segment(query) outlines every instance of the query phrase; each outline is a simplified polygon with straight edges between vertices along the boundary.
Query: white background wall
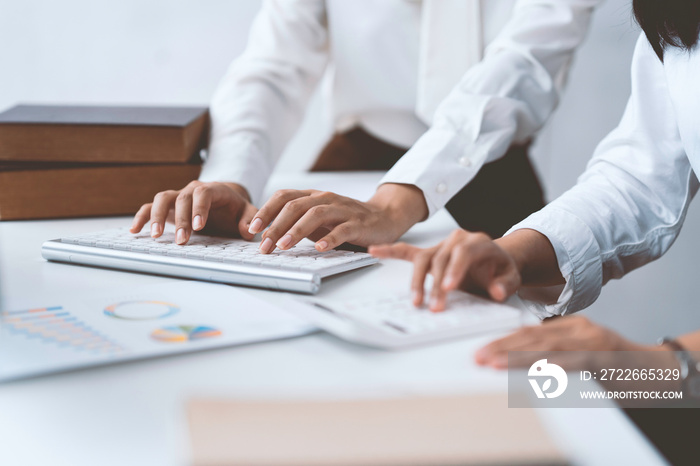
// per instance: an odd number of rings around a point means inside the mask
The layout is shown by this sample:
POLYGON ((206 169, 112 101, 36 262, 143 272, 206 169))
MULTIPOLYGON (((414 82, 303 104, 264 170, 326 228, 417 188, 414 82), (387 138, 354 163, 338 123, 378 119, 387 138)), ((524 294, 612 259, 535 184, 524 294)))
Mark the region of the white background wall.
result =
MULTIPOLYGON (((187 104, 206 105, 226 67, 243 49, 250 23, 260 4, 260 0, 122 0, 118 2, 97 2, 93 0, 24 0, 20 1, 0 0, 0 110, 20 102, 146 104, 187 104)), ((580 51, 571 75, 568 90, 556 115, 540 139, 535 156, 550 199, 558 195, 574 183, 599 140, 614 126, 620 116, 629 92, 629 67, 632 49, 638 33, 632 19, 628 0, 608 0, 596 14, 588 41, 580 51)), ((689 215, 685 230, 671 252, 660 261, 630 275, 624 281, 608 284, 600 300, 586 314, 634 338, 649 342, 662 335, 672 335, 700 327, 700 313, 696 308, 697 294, 694 288, 700 256, 700 249, 693 239, 700 235, 700 220, 697 205, 689 215)), ((320 117, 319 106, 316 101, 310 108, 304 126, 287 152, 311 157, 328 132, 320 117)), ((289 157, 284 157, 280 169, 295 169, 289 157)))

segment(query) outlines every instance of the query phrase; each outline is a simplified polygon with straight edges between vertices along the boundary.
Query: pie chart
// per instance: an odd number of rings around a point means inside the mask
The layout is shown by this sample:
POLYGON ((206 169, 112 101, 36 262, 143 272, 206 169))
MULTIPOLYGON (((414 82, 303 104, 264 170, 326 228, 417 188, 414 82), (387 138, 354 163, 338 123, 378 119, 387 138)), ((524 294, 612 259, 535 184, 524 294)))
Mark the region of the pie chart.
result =
POLYGON ((154 330, 151 334, 151 338, 157 341, 169 343, 182 343, 190 341, 210 339, 220 336, 223 333, 218 329, 206 326, 199 326, 184 325, 180 326, 170 326, 164 327, 154 330))
POLYGON ((167 302, 152 300, 139 300, 137 301, 126 301, 117 303, 107 306, 104 310, 104 314, 110 317, 125 320, 149 320, 166 318, 178 313, 180 309, 177 305, 167 302))

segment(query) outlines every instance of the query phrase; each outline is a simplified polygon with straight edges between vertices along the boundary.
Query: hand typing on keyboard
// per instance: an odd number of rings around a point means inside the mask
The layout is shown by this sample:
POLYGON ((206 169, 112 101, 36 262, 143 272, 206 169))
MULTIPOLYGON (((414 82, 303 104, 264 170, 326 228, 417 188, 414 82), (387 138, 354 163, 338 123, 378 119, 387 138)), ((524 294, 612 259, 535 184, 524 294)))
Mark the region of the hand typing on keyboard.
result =
POLYGON ((186 244, 190 239, 193 232, 203 230, 228 234, 234 234, 248 240, 252 239, 255 234, 249 233, 250 223, 257 210, 250 202, 250 198, 245 188, 234 183, 203 183, 199 181, 193 181, 179 191, 171 190, 158 193, 152 202, 142 206, 135 216, 130 231, 137 234, 150 221, 150 235, 154 238, 160 238, 164 234, 166 221, 176 224, 176 233, 170 238, 172 243, 186 244))

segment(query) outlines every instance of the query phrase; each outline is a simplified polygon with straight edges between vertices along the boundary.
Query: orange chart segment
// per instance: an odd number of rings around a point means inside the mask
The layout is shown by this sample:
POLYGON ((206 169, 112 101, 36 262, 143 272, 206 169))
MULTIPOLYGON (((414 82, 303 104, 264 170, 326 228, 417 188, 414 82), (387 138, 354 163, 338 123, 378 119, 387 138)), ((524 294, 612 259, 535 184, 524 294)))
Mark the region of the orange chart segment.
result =
POLYGON ((223 333, 218 329, 205 326, 172 326, 164 327, 154 330, 151 334, 151 338, 157 341, 171 343, 183 343, 188 341, 208 339, 220 336, 223 333))

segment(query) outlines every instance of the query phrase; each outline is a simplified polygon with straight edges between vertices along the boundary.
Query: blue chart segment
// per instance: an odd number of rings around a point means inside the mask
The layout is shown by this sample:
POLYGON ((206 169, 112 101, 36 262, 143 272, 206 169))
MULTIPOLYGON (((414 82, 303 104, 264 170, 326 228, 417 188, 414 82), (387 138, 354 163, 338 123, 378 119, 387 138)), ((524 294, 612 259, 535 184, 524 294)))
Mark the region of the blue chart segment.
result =
POLYGON ((171 303, 161 301, 149 300, 139 300, 137 301, 126 301, 117 303, 107 306, 104 310, 104 314, 110 317, 126 320, 153 320, 166 318, 178 313, 181 308, 171 303))
POLYGON ((54 344, 60 347, 98 354, 117 354, 126 351, 122 347, 95 330, 60 306, 25 310, 0 312, 0 323, 10 334, 35 340, 42 343, 54 344))
POLYGON ((191 341, 208 339, 220 336, 222 333, 219 329, 203 326, 190 326, 184 325, 182 326, 170 326, 157 329, 151 333, 151 337, 157 341, 169 343, 181 343, 191 341))

